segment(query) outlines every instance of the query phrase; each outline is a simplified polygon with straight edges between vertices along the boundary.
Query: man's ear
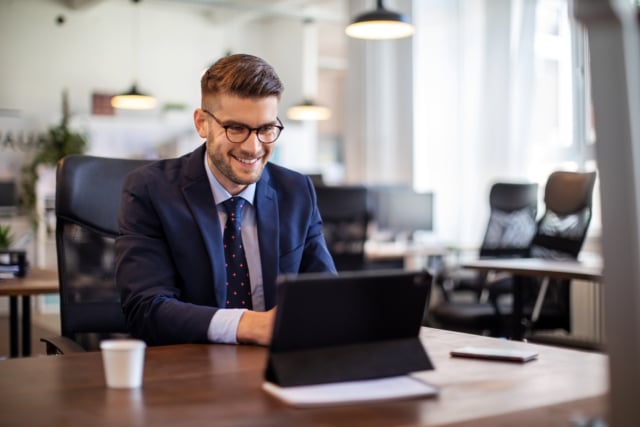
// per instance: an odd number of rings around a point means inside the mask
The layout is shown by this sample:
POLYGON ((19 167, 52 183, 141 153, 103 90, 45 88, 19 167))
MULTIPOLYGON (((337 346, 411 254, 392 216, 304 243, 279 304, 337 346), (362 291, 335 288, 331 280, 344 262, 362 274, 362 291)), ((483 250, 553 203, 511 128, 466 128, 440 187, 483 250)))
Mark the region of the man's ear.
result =
POLYGON ((200 137, 206 138, 208 133, 206 115, 199 109, 194 110, 194 124, 197 131, 200 137))

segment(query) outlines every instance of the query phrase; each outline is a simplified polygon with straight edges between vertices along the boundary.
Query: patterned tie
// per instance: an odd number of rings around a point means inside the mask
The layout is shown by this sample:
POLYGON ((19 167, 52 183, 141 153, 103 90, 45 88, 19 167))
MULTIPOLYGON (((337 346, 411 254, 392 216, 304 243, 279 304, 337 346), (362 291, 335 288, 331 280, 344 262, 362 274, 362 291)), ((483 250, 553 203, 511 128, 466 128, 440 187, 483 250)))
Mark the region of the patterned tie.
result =
POLYGON ((245 203, 244 199, 237 197, 233 197, 222 203, 227 213, 227 219, 223 235, 223 241, 225 253, 225 264, 227 276, 227 281, 226 285, 227 291, 226 306, 229 308, 252 308, 250 278, 241 236, 241 225, 242 209, 245 203))

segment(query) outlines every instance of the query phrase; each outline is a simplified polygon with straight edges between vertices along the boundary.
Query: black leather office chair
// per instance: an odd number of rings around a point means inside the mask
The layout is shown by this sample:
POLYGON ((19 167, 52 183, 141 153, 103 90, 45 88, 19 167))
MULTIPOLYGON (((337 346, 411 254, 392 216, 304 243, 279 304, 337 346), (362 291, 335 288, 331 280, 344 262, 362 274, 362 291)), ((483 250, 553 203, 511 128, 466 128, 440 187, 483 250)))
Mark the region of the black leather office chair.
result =
MULTIPOLYGON (((440 328, 498 336, 503 334, 507 325, 499 313, 503 310, 500 296, 511 292, 511 277, 491 276, 472 270, 456 268, 443 271, 436 277, 435 283, 442 292, 443 301, 430 309, 429 323, 440 328)), ((529 246, 536 229, 537 201, 538 184, 533 183, 499 183, 492 184, 489 196, 490 215, 479 253, 479 258, 524 257, 528 255, 529 246)))
POLYGON ((338 271, 351 271, 365 269, 366 263, 364 247, 367 236, 370 217, 370 210, 368 204, 367 188, 363 186, 318 186, 316 189, 318 206, 323 222, 323 232, 330 252, 333 258, 338 271))
POLYGON ((100 339, 125 335, 127 331, 114 276, 114 244, 118 231, 117 219, 120 202, 122 184, 128 172, 150 161, 141 160, 106 158, 82 155, 66 156, 58 163, 55 206, 56 214, 56 243, 60 290, 60 304, 61 336, 40 338, 46 345, 47 354, 62 354, 77 351, 98 350, 100 339))
MULTIPOLYGON (((573 260, 577 258, 584 243, 592 215, 592 195, 596 176, 595 172, 583 173, 559 171, 550 175, 545 186, 545 211, 537 222, 535 232, 530 244, 526 251, 526 257, 562 260, 573 260)), ((456 305, 439 307, 430 310, 435 321, 446 319, 453 325, 452 329, 465 330, 461 325, 466 327, 467 332, 484 331, 494 336, 504 336, 515 330, 516 326, 512 322, 513 305, 510 297, 513 290, 511 277, 507 276, 499 287, 488 286, 489 294, 488 303, 462 305, 462 309, 456 305)), ((549 280, 524 279, 521 287, 523 306, 523 321, 528 337, 537 331, 562 329, 571 332, 571 303, 570 280, 564 280, 556 283, 549 280)))
MULTIPOLYGON (((577 172, 557 171, 550 175, 545 186, 545 210, 538 222, 536 231, 529 249, 529 257, 562 260, 573 260, 577 259, 585 240, 592 215, 592 196, 596 178, 596 172, 577 172)), ((545 281, 522 288, 527 326, 530 332, 537 330, 562 329, 571 332, 571 303, 570 280, 563 280, 556 283, 545 281)))

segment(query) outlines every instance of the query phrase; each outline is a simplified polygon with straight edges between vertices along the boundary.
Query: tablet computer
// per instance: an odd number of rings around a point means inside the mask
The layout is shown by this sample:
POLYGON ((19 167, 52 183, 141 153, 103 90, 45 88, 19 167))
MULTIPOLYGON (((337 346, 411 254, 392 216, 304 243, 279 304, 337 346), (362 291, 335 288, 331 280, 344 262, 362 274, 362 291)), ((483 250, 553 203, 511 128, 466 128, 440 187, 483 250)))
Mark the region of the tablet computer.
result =
POLYGON ((277 309, 265 378, 279 385, 298 385, 385 377, 433 368, 418 337, 428 303, 432 279, 427 271, 384 270, 348 272, 336 275, 322 273, 280 277, 277 291, 277 309))

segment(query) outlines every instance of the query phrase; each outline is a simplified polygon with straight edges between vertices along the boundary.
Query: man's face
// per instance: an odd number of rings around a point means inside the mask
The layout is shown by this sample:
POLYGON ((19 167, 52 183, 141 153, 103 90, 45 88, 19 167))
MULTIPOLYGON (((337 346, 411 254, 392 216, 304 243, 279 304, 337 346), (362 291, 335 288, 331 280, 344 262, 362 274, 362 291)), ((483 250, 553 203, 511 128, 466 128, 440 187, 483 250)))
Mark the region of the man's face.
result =
POLYGON ((226 190, 231 194, 237 194, 245 189, 247 185, 254 183, 259 180, 264 168, 274 149, 275 143, 265 144, 259 141, 256 132, 252 131, 249 136, 244 142, 238 143, 231 142, 227 137, 224 126, 233 125, 242 125, 254 129, 269 125, 277 125, 278 98, 274 96, 263 98, 241 98, 233 95, 221 94, 212 99, 204 99, 203 108, 213 114, 220 124, 211 116, 201 109, 197 109, 194 113, 194 122, 200 136, 206 139, 207 162, 213 174, 226 190))

